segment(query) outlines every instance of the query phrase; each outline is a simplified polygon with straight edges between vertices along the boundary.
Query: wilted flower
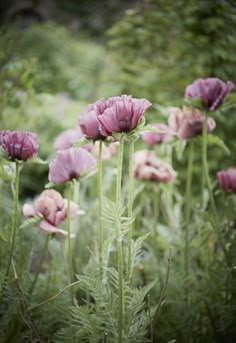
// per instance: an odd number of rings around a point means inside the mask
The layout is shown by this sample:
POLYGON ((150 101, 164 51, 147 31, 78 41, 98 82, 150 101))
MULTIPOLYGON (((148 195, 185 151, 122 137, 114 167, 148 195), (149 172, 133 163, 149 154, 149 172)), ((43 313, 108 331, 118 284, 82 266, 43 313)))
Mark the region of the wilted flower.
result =
POLYGON ((145 112, 151 105, 149 101, 145 99, 137 99, 127 95, 123 95, 119 97, 112 97, 107 100, 107 107, 102 114, 98 115, 98 119, 101 125, 101 134, 104 136, 111 136, 113 132, 129 132, 136 128, 141 118, 145 112))
POLYGON ((38 148, 37 135, 31 132, 19 131, 2 131, 0 140, 3 148, 7 154, 10 159, 12 160, 16 159, 24 161, 31 159, 37 156, 38 148))
MULTIPOLYGON (((110 146, 103 145, 102 150, 102 159, 103 161, 108 160, 113 156, 115 156, 118 152, 119 142, 113 142, 108 145, 110 146)), ((95 142, 90 152, 94 156, 97 160, 99 156, 99 142, 95 142)))
POLYGON ((186 87, 185 94, 186 96, 194 99, 197 98, 201 98, 206 106, 210 110, 208 111, 213 111, 217 109, 221 104, 225 98, 230 92, 234 86, 232 82, 228 81, 226 83, 221 80, 217 78, 212 78, 202 79, 198 79, 192 84, 186 87))
POLYGON ((146 150, 142 150, 136 152, 134 156, 134 174, 135 178, 144 180, 161 182, 166 183, 175 181, 177 175, 173 168, 167 163, 157 158, 154 151, 146 150))
MULTIPOLYGON (((62 198, 60 193, 52 189, 46 190, 42 192, 40 196, 35 200, 34 205, 35 203, 35 208, 27 203, 23 207, 23 212, 25 216, 29 217, 33 217, 37 216, 43 219, 40 224, 40 228, 50 234, 59 233, 64 234, 62 235, 67 235, 67 232, 59 228, 57 226, 67 218, 67 200, 62 198)), ((79 207, 75 203, 71 201, 70 204, 70 212, 72 218, 79 212, 79 207)), ((72 237, 75 235, 71 235, 72 237)))
POLYGON ((107 103, 106 103, 105 99, 102 98, 93 104, 88 105, 88 107, 79 120, 79 126, 83 134, 87 137, 96 140, 102 139, 106 138, 101 134, 101 125, 99 121, 98 120, 98 115, 101 115, 107 107, 107 103))
POLYGON ((149 131, 145 132, 142 136, 142 138, 144 141, 146 143, 152 146, 158 144, 160 144, 164 142, 170 141, 172 137, 172 131, 167 125, 163 124, 152 124, 151 126, 164 132, 157 132, 149 131))
MULTIPOLYGON (((182 110, 174 107, 170 109, 170 114, 168 122, 169 126, 173 131, 177 133, 178 137, 181 139, 186 139, 194 137, 202 133, 204 122, 204 114, 198 110, 185 107, 184 106, 182 110)), ((208 133, 211 133, 214 129, 216 125, 215 121, 211 118, 208 118, 208 133)))
POLYGON ((94 157, 90 153, 84 149, 80 148, 76 150, 72 148, 67 150, 58 150, 56 157, 49 165, 49 181, 58 184, 62 184, 73 179, 78 179, 82 173, 87 171, 96 165, 96 161, 94 157))
POLYGON ((225 171, 221 171, 217 173, 218 180, 221 188, 225 191, 230 191, 236 193, 236 169, 234 168, 229 168, 225 171))

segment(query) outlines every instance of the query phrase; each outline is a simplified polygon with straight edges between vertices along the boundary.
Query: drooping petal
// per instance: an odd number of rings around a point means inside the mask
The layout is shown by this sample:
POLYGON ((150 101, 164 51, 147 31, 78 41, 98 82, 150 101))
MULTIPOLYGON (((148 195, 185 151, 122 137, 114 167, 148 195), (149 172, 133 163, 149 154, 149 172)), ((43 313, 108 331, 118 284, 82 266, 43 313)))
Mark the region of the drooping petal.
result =
MULTIPOLYGON (((64 236, 68 236, 68 233, 66 231, 56 227, 52 225, 46 221, 45 220, 40 223, 40 227, 41 229, 49 234, 58 234, 58 233, 63 235, 64 236)), ((73 232, 70 236, 70 238, 74 238, 76 236, 73 232)))

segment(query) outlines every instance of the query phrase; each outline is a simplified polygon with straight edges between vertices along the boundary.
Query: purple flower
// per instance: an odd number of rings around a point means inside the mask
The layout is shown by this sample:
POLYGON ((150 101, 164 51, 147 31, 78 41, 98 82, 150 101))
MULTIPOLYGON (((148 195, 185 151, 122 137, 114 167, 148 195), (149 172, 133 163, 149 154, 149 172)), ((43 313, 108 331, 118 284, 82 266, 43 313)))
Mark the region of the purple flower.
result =
POLYGON ((173 168, 167 163, 157 158, 154 151, 146 150, 136 151, 134 158, 134 178, 150 181, 154 181, 166 183, 175 181, 177 175, 173 168))
POLYGON ((122 95, 121 97, 112 97, 108 99, 106 103, 107 107, 102 114, 98 115, 98 119, 101 125, 101 134, 104 136, 111 136, 113 132, 129 132, 136 128, 141 118, 145 112, 151 105, 149 101, 145 99, 136 99, 126 95, 122 95))
POLYGON ((221 188, 225 191, 230 191, 236 193, 236 169, 234 168, 229 168, 225 171, 221 171, 217 173, 218 180, 221 188))
POLYGON ((55 159, 50 163, 49 168, 49 181, 58 184, 62 184, 73 179, 78 179, 82 173, 87 171, 96 165, 96 161, 94 157, 90 153, 84 149, 80 148, 76 150, 72 148, 71 149, 58 151, 55 159))
MULTIPOLYGON (((185 107, 184 106, 182 110, 178 108, 173 107, 170 111, 170 115, 168 121, 169 126, 173 131, 177 133, 178 137, 181 139, 186 139, 194 137, 202 133, 204 121, 204 114, 198 110, 185 107)), ((211 118, 208 118, 208 133, 211 133, 214 129, 216 125, 215 121, 211 118)))
POLYGON ((170 141, 172 137, 172 131, 167 125, 163 124, 152 124, 153 127, 159 129, 164 132, 155 132, 151 131, 145 132, 142 136, 142 140, 143 138, 144 142, 152 146, 158 144, 160 144, 164 142, 170 141))
POLYGON ((16 159, 25 161, 29 159, 31 159, 37 156, 38 148, 37 135, 31 132, 19 131, 2 131, 0 140, 2 146, 10 159, 12 160, 16 159))
MULTIPOLYGON (((42 192, 40 196, 35 200, 35 208, 27 203, 23 207, 23 212, 25 216, 29 217, 33 217, 37 216, 43 219, 40 224, 40 228, 50 234, 59 233, 66 236, 67 232, 59 228, 57 226, 67 218, 67 200, 62 198, 60 193, 52 189, 46 190, 42 192)), ((79 207, 75 203, 71 201, 70 205, 70 209, 71 217, 74 217, 79 211, 79 207)), ((73 234, 70 236, 72 237, 75 235, 73 234)))
POLYGON ((79 126, 83 134, 87 137, 96 140, 102 139, 106 138, 101 134, 101 127, 100 123, 98 119, 98 115, 101 115, 107 107, 107 103, 106 103, 105 99, 102 98, 93 104, 88 105, 88 107, 79 120, 79 126))
POLYGON ((197 98, 202 98, 202 99, 209 111, 213 111, 217 109, 221 104, 225 98, 230 92, 234 86, 232 82, 228 81, 226 83, 221 80, 217 78, 213 78, 201 79, 201 78, 197 80, 192 84, 186 87, 185 94, 186 96, 194 99, 197 98))
POLYGON ((55 141, 54 146, 55 150, 64 150, 73 147, 74 143, 83 137, 83 134, 79 127, 76 129, 69 129, 64 131, 58 135, 55 141))

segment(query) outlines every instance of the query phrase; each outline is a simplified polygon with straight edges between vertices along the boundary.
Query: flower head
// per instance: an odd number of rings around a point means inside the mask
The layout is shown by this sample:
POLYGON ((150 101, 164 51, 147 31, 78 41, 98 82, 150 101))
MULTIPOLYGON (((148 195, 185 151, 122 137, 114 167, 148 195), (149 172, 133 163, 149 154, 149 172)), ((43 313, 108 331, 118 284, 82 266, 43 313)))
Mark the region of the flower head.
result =
POLYGON ((144 141, 146 143, 152 146, 158 144, 160 144, 164 142, 170 141, 172 137, 172 132, 168 126, 164 124, 152 124, 153 128, 154 127, 164 132, 157 132, 149 131, 145 132, 142 136, 142 138, 144 141))
POLYGON ((34 158, 37 156, 38 148, 37 135, 31 132, 19 131, 2 131, 0 140, 3 148, 7 154, 10 159, 12 160, 16 159, 24 161, 34 158))
MULTIPOLYGON (((198 110, 185 107, 184 106, 182 110, 174 107, 175 108, 171 108, 168 122, 169 126, 173 131, 177 133, 178 137, 181 139, 186 139, 194 137, 202 133, 204 121, 204 114, 198 110)), ((211 133, 214 129, 216 125, 215 121, 211 118, 208 118, 208 133, 211 133)))
POLYGON ((151 105, 149 101, 145 99, 136 99, 126 95, 123 95, 119 97, 112 97, 108 99, 106 103, 107 107, 102 114, 98 115, 98 119, 101 125, 101 134, 104 136, 111 136, 115 132, 129 132, 136 128, 141 118, 145 112, 151 105))
POLYGON ((134 174, 135 178, 150 181, 154 181, 166 183, 175 181, 177 175, 173 168, 167 163, 157 158, 154 151, 146 150, 136 151, 134 158, 134 174))
POLYGON ((76 150, 72 148, 71 149, 58 151, 55 159, 50 163, 49 168, 49 181, 58 184, 62 184, 73 179, 78 179, 82 175, 80 174, 89 170, 96 165, 96 161, 94 157, 90 153, 84 149, 80 148, 76 150))
POLYGON ((221 188, 225 191, 230 191, 236 193, 236 169, 234 168, 229 168, 225 171, 221 171, 217 173, 218 180, 221 188))
POLYGON ((101 115, 104 111, 107 106, 106 100, 102 98, 93 104, 88 105, 88 107, 79 120, 79 126, 83 134, 87 137, 96 140, 103 139, 105 138, 101 133, 100 123, 98 119, 98 115, 101 115))
MULTIPOLYGON (((67 218, 67 200, 62 198, 61 194, 53 189, 49 189, 42 192, 40 196, 35 200, 35 208, 27 203, 23 207, 23 211, 24 215, 28 217, 32 217, 37 216, 43 218, 40 224, 40 228, 50 234, 56 233, 60 233, 67 236, 67 232, 59 228, 57 226, 67 218)), ((79 207, 72 201, 70 204, 70 212, 72 218, 79 212, 79 207)))
POLYGON ((225 98, 230 92, 234 86, 232 82, 228 81, 226 83, 221 80, 217 78, 212 78, 202 79, 198 79, 192 84, 186 87, 185 94, 187 97, 195 99, 196 98, 201 98, 209 111, 213 111, 217 109, 221 104, 225 98))
POLYGON ((58 135, 55 141, 54 146, 55 150, 64 150, 73 147, 74 143, 83 137, 83 134, 79 127, 75 129, 69 129, 64 131, 58 135))

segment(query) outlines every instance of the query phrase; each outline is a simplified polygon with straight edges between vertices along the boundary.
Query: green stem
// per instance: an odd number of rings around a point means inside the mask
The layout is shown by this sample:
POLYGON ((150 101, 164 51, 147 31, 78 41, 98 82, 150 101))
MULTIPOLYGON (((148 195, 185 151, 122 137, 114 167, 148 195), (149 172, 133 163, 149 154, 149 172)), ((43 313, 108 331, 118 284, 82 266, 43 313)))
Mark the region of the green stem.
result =
POLYGON ((99 212, 99 240, 98 238, 99 246, 99 262, 100 274, 102 277, 102 270, 103 260, 102 256, 103 246, 103 240, 104 230, 103 225, 102 210, 103 206, 102 201, 102 145, 103 143, 101 139, 99 142, 99 149, 98 168, 98 192, 99 212))
MULTIPOLYGON (((67 235, 68 241, 68 261, 69 279, 70 283, 73 283, 73 265, 72 256, 71 237, 71 212, 70 208, 71 200, 71 195, 72 183, 68 181, 67 186, 67 228, 68 237, 67 235)), ((74 294, 73 287, 71 287, 70 290, 71 303, 73 304, 74 294)))
POLYGON ((188 276, 189 262, 188 258, 189 252, 189 230, 190 218, 192 203, 191 191, 192 179, 193 168, 194 152, 194 142, 192 138, 190 142, 188 158, 187 175, 186 185, 185 198, 185 243, 184 262, 185 274, 186 278, 188 276))
POLYGON ((42 266, 45 256, 46 253, 48 248, 49 237, 50 237, 48 233, 46 237, 46 238, 42 251, 38 265, 36 271, 34 279, 32 284, 29 290, 29 294, 31 295, 32 294, 38 279, 39 274, 42 268, 42 266))
POLYGON ((6 279, 8 277, 14 252, 15 243, 17 227, 18 223, 18 212, 19 192, 19 181, 20 165, 18 160, 16 160, 15 165, 16 169, 15 170, 15 184, 14 203, 14 208, 13 227, 12 236, 10 253, 9 258, 7 270, 5 275, 6 279))
POLYGON ((205 178, 209 194, 211 209, 212 207, 213 214, 215 219, 215 223, 213 223, 213 228, 215 232, 224 254, 227 262, 230 265, 229 257, 226 249, 224 243, 222 235, 220 228, 220 221, 217 210, 212 190, 209 173, 208 169, 207 152, 207 141, 208 121, 208 114, 205 114, 205 118, 204 123, 202 135, 203 140, 202 153, 202 159, 205 178))
MULTIPOLYGON (((123 260, 122 241, 121 224, 120 220, 121 219, 117 220, 117 257, 118 279, 118 343, 122 343, 123 321, 123 260)), ((116 195, 116 202, 117 208, 120 208, 121 204, 121 194, 122 172, 123 155, 124 145, 124 135, 122 135, 120 139, 119 145, 118 160, 117 172, 116 195)))
MULTIPOLYGON (((129 219, 132 215, 133 207, 133 173, 134 145, 134 140, 130 140, 132 141, 129 141, 129 183, 128 202, 128 215, 129 219)), ((132 229, 132 222, 129 226, 128 237, 128 253, 127 272, 127 278, 131 283, 132 275, 131 265, 132 245, 132 234, 133 236, 132 229)))

